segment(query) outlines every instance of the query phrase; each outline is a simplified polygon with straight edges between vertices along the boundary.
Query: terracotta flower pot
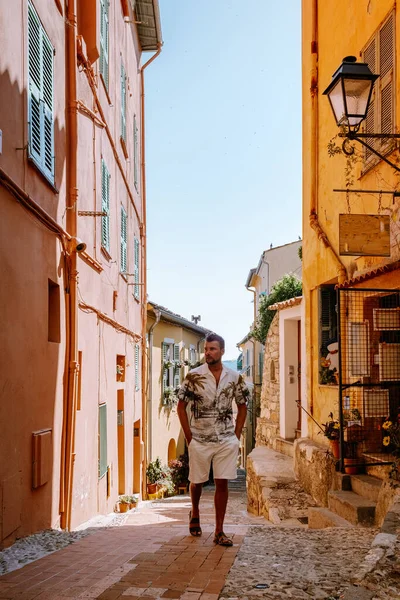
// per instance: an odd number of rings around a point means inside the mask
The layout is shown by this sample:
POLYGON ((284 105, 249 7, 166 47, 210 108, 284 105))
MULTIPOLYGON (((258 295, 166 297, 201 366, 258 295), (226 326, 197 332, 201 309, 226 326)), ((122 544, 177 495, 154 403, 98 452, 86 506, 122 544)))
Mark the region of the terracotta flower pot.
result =
POLYGON ((344 463, 345 473, 350 474, 357 474, 358 472, 358 467, 353 465, 357 465, 360 461, 360 458, 344 458, 344 463))
POLYGON ((157 492, 157 483, 153 483, 153 484, 148 483, 147 486, 147 490, 148 494, 156 494, 157 492))
POLYGON ((129 509, 129 504, 124 503, 120 503, 119 506, 119 511, 120 513, 124 513, 128 511, 129 509))
POLYGON ((331 439, 330 442, 330 447, 333 457, 337 459, 340 457, 340 453, 339 440, 337 439, 331 439))

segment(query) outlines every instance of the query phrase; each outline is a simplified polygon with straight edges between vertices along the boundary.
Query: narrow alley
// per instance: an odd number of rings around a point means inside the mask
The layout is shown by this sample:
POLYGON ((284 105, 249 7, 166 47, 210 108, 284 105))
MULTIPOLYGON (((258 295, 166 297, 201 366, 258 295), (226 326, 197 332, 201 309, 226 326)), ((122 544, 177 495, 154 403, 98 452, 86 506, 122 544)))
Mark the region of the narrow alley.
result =
POLYGON ((231 482, 229 507, 225 530, 233 535, 234 545, 230 549, 213 545, 213 487, 205 487, 202 503, 201 521, 203 532, 202 538, 189 537, 187 524, 190 501, 187 495, 146 502, 137 509, 128 513, 125 521, 119 526, 89 530, 88 535, 65 548, 0 577, 0 599, 5 600, 56 600, 89 598, 103 600, 154 600, 160 598, 191 600, 244 599, 248 598, 287 599, 364 600, 398 598, 398 588, 394 579, 396 563, 392 564, 392 579, 385 575, 384 567, 368 581, 370 589, 351 586, 350 580, 370 548, 376 530, 362 528, 310 530, 299 521, 297 526, 292 519, 276 527, 261 517, 253 516, 246 511, 245 474, 241 470, 237 482, 231 482))

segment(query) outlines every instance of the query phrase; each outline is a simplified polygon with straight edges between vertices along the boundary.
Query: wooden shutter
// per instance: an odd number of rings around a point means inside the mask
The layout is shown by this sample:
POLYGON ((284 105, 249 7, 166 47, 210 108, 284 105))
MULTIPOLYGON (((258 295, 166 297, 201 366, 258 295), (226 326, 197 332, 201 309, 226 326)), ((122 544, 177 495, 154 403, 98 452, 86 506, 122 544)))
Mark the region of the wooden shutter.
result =
POLYGON ((126 75, 124 66, 121 62, 121 137, 126 144, 126 75))
POLYGON ((98 474, 100 479, 107 471, 107 404, 103 404, 99 406, 99 425, 98 438, 99 436, 98 453, 99 458, 98 461, 99 465, 98 474))
POLYGON ((379 104, 380 113, 379 117, 380 123, 380 129, 381 133, 392 133, 393 129, 393 79, 394 57, 394 17, 392 12, 389 18, 383 26, 380 32, 379 39, 379 56, 380 106, 379 104))
POLYGON ((127 214, 124 208, 121 205, 121 263, 120 267, 121 273, 127 273, 127 214))
POLYGON ((135 345, 135 386, 137 392, 140 388, 140 346, 137 342, 135 345))
MULTIPOLYGON (((372 94, 370 103, 365 122, 365 133, 369 132, 373 133, 377 131, 375 108, 375 86, 372 94)), ((376 73, 376 43, 374 38, 371 43, 365 48, 363 59, 368 65, 372 73, 376 73)), ((374 155, 368 148, 365 148, 365 159, 367 160, 374 155)), ((376 140, 372 138, 367 138, 366 142, 373 147, 374 147, 376 140)))
POLYGON ((109 85, 109 0, 100 0, 100 72, 102 76, 107 90, 109 85))
POLYGON ((140 256, 140 247, 138 238, 134 237, 134 278, 135 276, 134 294, 135 298, 139 298, 140 294, 139 293, 139 288, 140 288, 139 284, 140 270, 139 266, 140 256))
POLYGON ((54 76, 54 49, 48 37, 41 24, 37 14, 29 2, 28 9, 28 110, 29 132, 28 149, 29 155, 47 178, 52 182, 54 181, 54 135, 53 98, 54 76))
POLYGON ((102 224, 101 241, 102 246, 108 251, 110 250, 109 220, 109 198, 110 180, 110 176, 106 165, 104 159, 102 159, 102 186, 101 184, 102 192, 102 212, 106 212, 108 216, 103 216, 101 219, 102 224))
POLYGON ((133 127, 134 139, 134 184, 137 191, 138 191, 139 187, 139 158, 138 135, 138 130, 137 126, 136 115, 134 115, 134 123, 133 127))

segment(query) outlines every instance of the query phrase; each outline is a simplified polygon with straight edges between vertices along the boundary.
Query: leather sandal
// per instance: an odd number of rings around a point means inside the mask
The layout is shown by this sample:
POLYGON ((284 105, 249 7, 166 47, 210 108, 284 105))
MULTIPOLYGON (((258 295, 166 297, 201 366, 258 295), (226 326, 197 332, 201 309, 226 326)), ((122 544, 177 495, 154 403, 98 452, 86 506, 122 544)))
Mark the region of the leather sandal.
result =
POLYGON ((213 542, 214 543, 218 545, 225 546, 233 546, 233 541, 222 532, 219 532, 219 533, 215 535, 213 542))
POLYGON ((196 537, 200 537, 202 534, 202 530, 200 526, 200 519, 198 518, 192 517, 192 514, 190 510, 189 517, 189 531, 192 536, 196 537))

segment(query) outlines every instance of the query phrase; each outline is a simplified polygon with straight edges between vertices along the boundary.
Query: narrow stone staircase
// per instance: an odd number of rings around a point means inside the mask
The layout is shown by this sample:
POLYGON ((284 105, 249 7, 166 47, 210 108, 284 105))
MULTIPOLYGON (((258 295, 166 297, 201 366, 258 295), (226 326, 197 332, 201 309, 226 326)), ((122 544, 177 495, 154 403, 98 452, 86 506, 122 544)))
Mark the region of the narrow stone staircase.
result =
POLYGON ((308 510, 308 524, 309 528, 318 529, 328 527, 347 527, 362 526, 366 527, 375 525, 375 513, 380 489, 383 481, 370 475, 348 475, 337 473, 337 490, 331 490, 328 494, 328 507, 310 507, 308 510))

